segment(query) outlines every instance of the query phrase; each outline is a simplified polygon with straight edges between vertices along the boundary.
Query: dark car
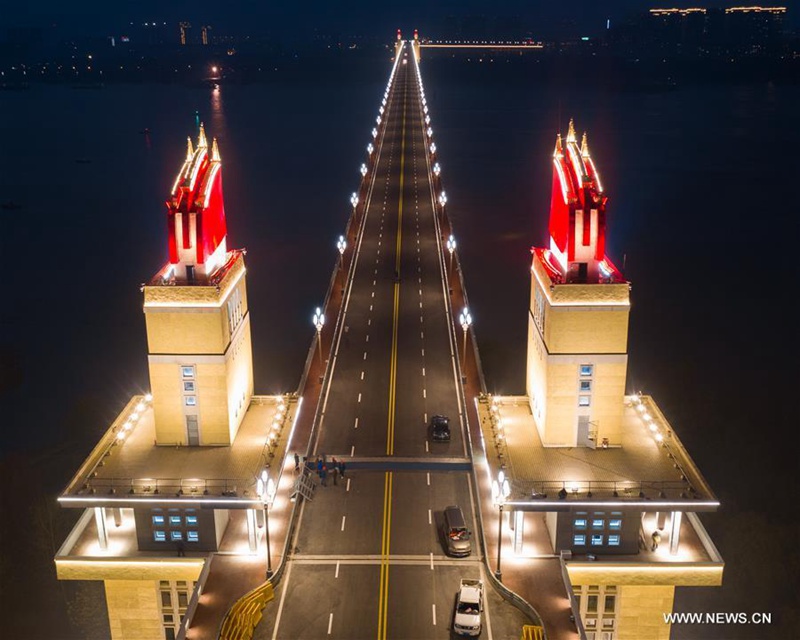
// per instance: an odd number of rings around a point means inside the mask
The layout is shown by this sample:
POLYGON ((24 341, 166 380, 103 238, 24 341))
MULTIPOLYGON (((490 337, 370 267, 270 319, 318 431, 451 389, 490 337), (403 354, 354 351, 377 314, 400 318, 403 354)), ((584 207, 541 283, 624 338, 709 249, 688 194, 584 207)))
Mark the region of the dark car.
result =
POLYGON ((431 439, 435 441, 450 441, 450 432, 449 419, 447 416, 435 415, 431 418, 430 427, 431 439))

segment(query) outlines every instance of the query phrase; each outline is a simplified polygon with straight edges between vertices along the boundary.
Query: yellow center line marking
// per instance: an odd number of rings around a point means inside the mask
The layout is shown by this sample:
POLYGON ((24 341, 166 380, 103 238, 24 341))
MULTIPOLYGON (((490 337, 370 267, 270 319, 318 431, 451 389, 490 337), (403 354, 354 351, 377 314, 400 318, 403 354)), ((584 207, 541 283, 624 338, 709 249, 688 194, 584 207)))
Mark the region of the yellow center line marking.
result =
MULTIPOLYGON (((394 301, 390 373, 386 455, 393 455, 394 439, 397 363, 400 286, 399 278, 401 259, 402 237, 402 216, 404 179, 406 116, 406 97, 404 93, 401 142, 400 176, 395 271, 398 278, 394 285, 394 301)), ((387 634, 390 540, 392 488, 393 476, 392 472, 386 472, 385 477, 383 526, 382 536, 378 623, 378 640, 386 640, 387 634)))

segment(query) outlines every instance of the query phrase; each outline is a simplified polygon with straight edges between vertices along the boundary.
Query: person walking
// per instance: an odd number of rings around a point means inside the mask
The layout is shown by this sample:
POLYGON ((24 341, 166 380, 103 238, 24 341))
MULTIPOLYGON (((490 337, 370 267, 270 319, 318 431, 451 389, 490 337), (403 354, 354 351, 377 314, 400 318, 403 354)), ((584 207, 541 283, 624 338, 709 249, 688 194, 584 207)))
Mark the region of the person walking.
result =
POLYGON ((338 485, 338 480, 339 472, 338 467, 335 463, 332 467, 331 471, 333 479, 334 486, 338 485))
POLYGON ((654 530, 651 536, 652 540, 651 551, 654 551, 658 549, 661 540, 661 536, 658 530, 654 530))
POLYGON ((321 457, 319 455, 317 458, 317 470, 320 475, 323 467, 323 462, 321 457))
POLYGON ((345 477, 346 463, 342 460, 338 462, 338 470, 341 477, 343 478, 345 477))
POLYGON ((320 472, 320 477, 322 486, 327 486, 327 473, 328 473, 326 465, 322 465, 320 472))
POLYGON ((300 467, 300 459, 298 453, 295 452, 294 456, 295 468, 295 472, 298 472, 300 467))

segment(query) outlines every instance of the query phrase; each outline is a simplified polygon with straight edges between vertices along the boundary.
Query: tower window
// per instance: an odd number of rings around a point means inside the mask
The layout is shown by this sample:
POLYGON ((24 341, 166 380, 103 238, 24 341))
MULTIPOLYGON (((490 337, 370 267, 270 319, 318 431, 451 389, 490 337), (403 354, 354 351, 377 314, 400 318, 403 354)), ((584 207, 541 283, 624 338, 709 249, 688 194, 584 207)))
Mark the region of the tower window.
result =
POLYGON ((581 364, 580 367, 580 377, 591 377, 593 374, 593 364, 581 364))
POLYGON ((580 380, 580 391, 583 392, 591 392, 591 387, 592 381, 590 380, 580 380))
POLYGON ((191 380, 183 382, 184 392, 194 392, 195 390, 195 383, 193 380, 191 380))
POLYGON ((185 396, 185 402, 186 406, 196 406, 197 402, 197 400, 196 396, 192 395, 187 395, 189 396, 185 396))
POLYGON ((586 407, 590 406, 590 401, 591 397, 588 395, 580 395, 578 405, 582 407, 586 407))
POLYGON ((183 379, 191 379, 195 377, 195 373, 194 366, 181 366, 183 379))

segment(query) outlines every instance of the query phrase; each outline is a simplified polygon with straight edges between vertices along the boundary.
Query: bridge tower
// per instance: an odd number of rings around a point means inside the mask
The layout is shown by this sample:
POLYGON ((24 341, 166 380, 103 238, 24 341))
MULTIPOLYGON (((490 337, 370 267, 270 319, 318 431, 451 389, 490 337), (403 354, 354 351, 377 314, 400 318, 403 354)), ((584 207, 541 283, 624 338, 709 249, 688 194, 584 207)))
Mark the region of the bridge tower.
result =
POLYGON ((420 43, 418 31, 417 29, 414 29, 413 35, 412 46, 412 50, 416 60, 418 64, 421 57, 420 43))
POLYGON ((629 284, 605 252, 606 216, 607 199, 589 150, 585 132, 579 145, 572 120, 565 141, 558 134, 553 155, 553 175, 549 224, 550 243, 548 248, 533 248, 532 275, 529 318, 526 389, 540 437, 545 446, 596 446, 605 439, 612 444, 619 438, 623 410, 627 364, 627 344, 629 309, 629 284))
POLYGON ((228 250, 221 173, 221 158, 215 138, 210 149, 202 123, 196 148, 188 139, 186 157, 167 199, 168 261, 143 288, 148 345, 149 372, 152 392, 157 445, 231 445, 253 394, 252 353, 243 250, 228 250))
POLYGON ((401 29, 398 28, 396 33, 395 52, 395 59, 399 56, 402 49, 404 43, 402 37, 401 29))

